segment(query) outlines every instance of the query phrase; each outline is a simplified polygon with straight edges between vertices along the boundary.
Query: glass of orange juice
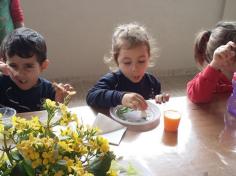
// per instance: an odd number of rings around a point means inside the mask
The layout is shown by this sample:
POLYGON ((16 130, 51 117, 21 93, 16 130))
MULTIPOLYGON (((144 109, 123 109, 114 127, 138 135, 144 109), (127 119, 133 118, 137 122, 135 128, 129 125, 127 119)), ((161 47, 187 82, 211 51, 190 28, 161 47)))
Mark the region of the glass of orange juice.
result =
POLYGON ((181 117, 181 113, 179 111, 175 110, 165 110, 164 113, 164 127, 165 131, 172 132, 177 132, 179 124, 181 117))

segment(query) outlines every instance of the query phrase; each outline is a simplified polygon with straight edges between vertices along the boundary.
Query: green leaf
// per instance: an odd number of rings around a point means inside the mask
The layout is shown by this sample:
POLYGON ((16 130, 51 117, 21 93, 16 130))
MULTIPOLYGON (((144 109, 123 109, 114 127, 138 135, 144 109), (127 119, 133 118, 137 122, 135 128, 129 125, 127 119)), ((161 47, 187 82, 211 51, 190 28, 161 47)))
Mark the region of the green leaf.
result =
POLYGON ((23 160, 22 163, 22 165, 27 173, 28 176, 35 176, 35 172, 33 168, 31 167, 30 163, 29 163, 25 160, 23 160))
POLYGON ((15 150, 11 152, 11 155, 14 160, 19 161, 23 159, 23 158, 19 152, 20 151, 15 150))
POLYGON ((60 160, 56 162, 58 163, 57 164, 64 166, 66 166, 66 161, 64 160, 60 160))
POLYGON ((18 163, 13 167, 15 168, 12 168, 11 175, 12 176, 17 176, 15 175, 22 176, 29 176, 26 171, 23 165, 22 166, 22 161, 18 163))
POLYGON ((130 112, 134 111, 135 110, 128 107, 122 107, 118 109, 116 113, 117 113, 118 117, 122 119, 122 120, 126 120, 126 117, 125 119, 124 114, 130 112))
POLYGON ((9 164, 8 161, 3 161, 5 162, 1 163, 0 170, 0 175, 3 176, 7 176, 11 175, 12 167, 13 166, 9 164))
POLYGON ((127 168, 127 175, 129 176, 133 176, 131 175, 135 176, 133 175, 138 175, 138 172, 131 164, 130 162, 127 168))
POLYGON ((121 107, 121 108, 117 110, 117 113, 121 115, 128 112, 134 111, 134 110, 128 107, 121 107))
POLYGON ((106 176, 106 174, 109 169, 111 165, 111 161, 115 158, 114 154, 111 152, 109 152, 104 155, 104 156, 96 158, 91 162, 89 168, 88 167, 89 172, 93 173, 96 176, 106 176))

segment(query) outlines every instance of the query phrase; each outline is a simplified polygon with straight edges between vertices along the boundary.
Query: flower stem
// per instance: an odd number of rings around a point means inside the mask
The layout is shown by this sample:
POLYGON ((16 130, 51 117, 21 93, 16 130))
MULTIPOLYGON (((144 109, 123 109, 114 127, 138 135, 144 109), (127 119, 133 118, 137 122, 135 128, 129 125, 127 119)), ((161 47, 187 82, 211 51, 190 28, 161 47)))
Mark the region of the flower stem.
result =
POLYGON ((6 139, 6 134, 3 134, 4 138, 4 146, 5 150, 4 150, 6 153, 9 160, 11 164, 12 165, 13 165, 13 161, 11 155, 10 154, 10 150, 7 146, 7 141, 6 143, 7 137, 6 139))
POLYGON ((55 114, 55 111, 48 111, 47 125, 46 127, 45 134, 46 136, 50 134, 50 127, 51 129, 50 123, 53 118, 55 114))

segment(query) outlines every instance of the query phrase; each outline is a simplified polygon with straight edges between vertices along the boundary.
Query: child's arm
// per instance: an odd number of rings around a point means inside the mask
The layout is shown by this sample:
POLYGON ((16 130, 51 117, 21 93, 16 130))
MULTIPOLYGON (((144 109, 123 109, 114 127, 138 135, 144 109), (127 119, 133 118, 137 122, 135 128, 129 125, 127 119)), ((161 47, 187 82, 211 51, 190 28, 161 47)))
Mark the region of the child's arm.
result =
POLYGON ((55 83, 54 81, 53 85, 55 89, 55 101, 57 102, 64 103, 65 99, 68 95, 71 96, 77 93, 76 92, 75 90, 74 92, 74 88, 69 84, 55 83))
POLYGON ((223 75, 223 72, 226 71, 231 72, 229 71, 234 69, 232 68, 235 64, 235 53, 236 52, 232 51, 232 47, 236 48, 234 43, 233 42, 229 42, 225 45, 223 45, 217 48, 214 53, 212 62, 201 72, 196 75, 192 80, 188 82, 187 87, 187 94, 190 100, 195 103, 206 103, 211 101, 215 92, 222 92, 222 90, 228 91, 228 84, 220 85, 219 81, 223 78, 227 81, 227 79, 225 75, 223 75))
POLYGON ((148 105, 147 104, 144 98, 140 94, 134 93, 125 93, 122 99, 122 105, 127 106, 125 107, 129 107, 133 109, 146 110, 148 105))
POLYGON ((221 70, 223 72, 225 71, 230 72, 234 70, 236 59, 236 44, 233 42, 229 41, 226 45, 223 45, 219 47, 215 50, 213 55, 213 59, 210 64, 211 66, 217 70, 221 70))
POLYGON ((0 72, 2 72, 2 74, 6 75, 10 75, 11 72, 9 66, 3 62, 1 60, 0 62, 0 72))
POLYGON ((24 20, 23 11, 20 5, 20 1, 18 0, 12 0, 11 3, 11 14, 13 21, 15 29, 16 28, 23 27, 24 25, 24 20))
POLYGON ((152 87, 152 96, 151 98, 155 100, 155 102, 159 104, 164 103, 168 101, 169 101, 170 95, 167 93, 161 93, 161 84, 158 79, 157 79, 153 76, 150 75, 151 77, 150 76, 151 84, 148 86, 152 87))
POLYGON ((216 91, 217 85, 220 79, 222 73, 219 71, 208 65, 204 70, 196 75, 192 80, 187 83, 187 94, 189 99, 194 103, 205 103, 211 101, 212 98, 215 91, 216 91))
POLYGON ((86 99, 88 105, 91 106, 100 107, 105 108, 114 107, 121 104, 122 99, 125 93, 125 92, 118 91, 116 90, 116 86, 118 83, 117 79, 115 75, 111 73, 108 73, 101 78, 88 92, 86 99))

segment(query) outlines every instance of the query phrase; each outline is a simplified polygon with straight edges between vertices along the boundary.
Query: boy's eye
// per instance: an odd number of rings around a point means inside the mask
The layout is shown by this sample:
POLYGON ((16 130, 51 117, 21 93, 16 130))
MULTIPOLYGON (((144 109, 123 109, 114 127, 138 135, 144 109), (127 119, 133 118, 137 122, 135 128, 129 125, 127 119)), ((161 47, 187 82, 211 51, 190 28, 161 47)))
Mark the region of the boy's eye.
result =
POLYGON ((34 66, 30 64, 28 64, 24 67, 29 68, 33 68, 34 66))
POLYGON ((144 60, 139 60, 138 63, 142 63, 140 64, 147 62, 144 60))
POLYGON ((125 65, 130 65, 132 63, 130 62, 124 62, 125 65))
POLYGON ((9 64, 10 67, 13 68, 17 68, 17 65, 13 64, 9 64))

